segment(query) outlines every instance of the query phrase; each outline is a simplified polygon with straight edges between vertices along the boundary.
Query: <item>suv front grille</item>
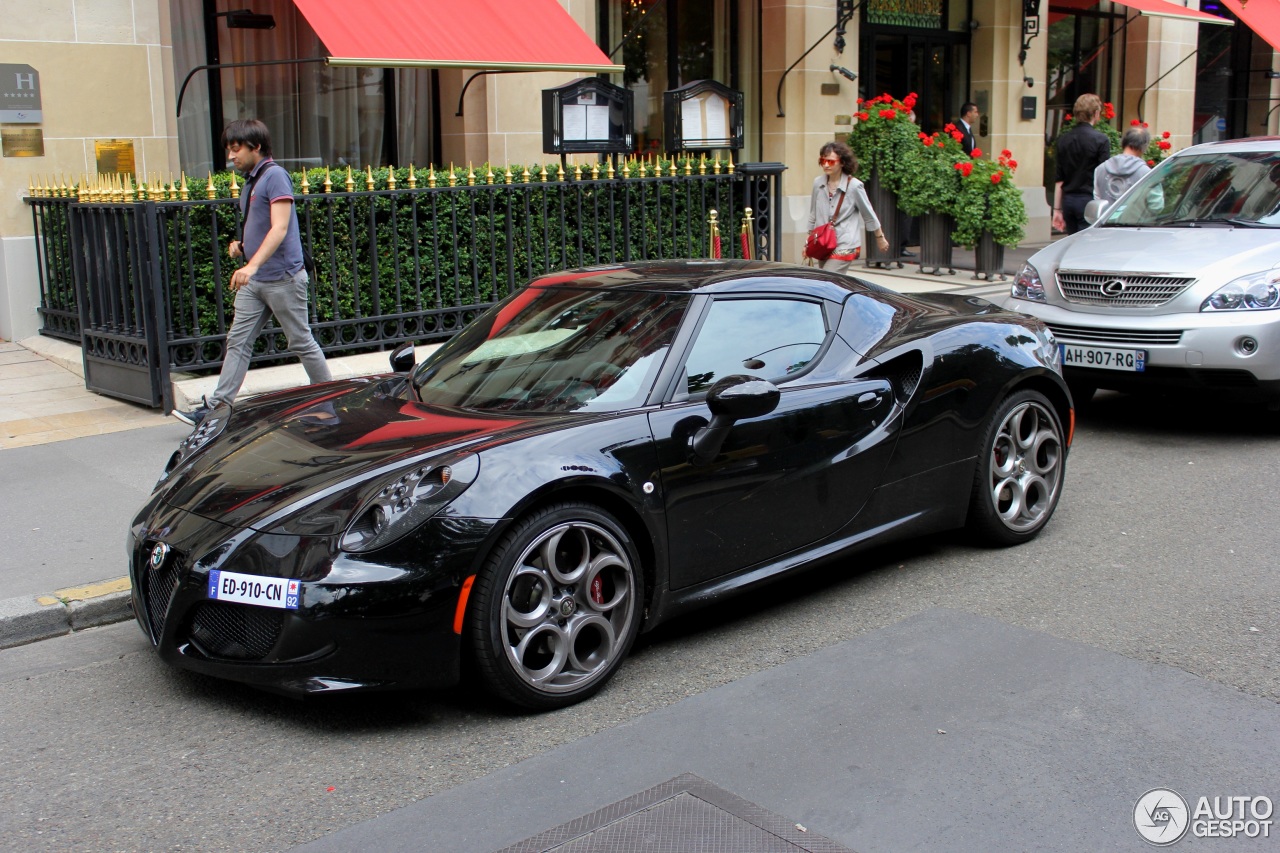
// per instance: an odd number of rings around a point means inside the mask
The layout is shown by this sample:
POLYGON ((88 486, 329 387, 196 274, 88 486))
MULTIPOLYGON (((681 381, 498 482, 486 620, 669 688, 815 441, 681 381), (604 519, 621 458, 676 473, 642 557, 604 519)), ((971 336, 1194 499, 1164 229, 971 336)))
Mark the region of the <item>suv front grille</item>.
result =
POLYGON ((249 606, 225 602, 203 602, 195 608, 191 624, 190 639, 206 654, 212 657, 240 660, 262 660, 275 645, 283 626, 285 614, 284 610, 249 606))
POLYGON ((1066 300, 1079 304, 1119 307, 1150 307, 1164 304, 1181 293, 1195 282, 1195 278, 1144 274, 1093 272, 1086 272, 1060 269, 1057 274, 1058 287, 1066 300), (1108 296, 1104 289, 1109 283, 1115 294, 1108 296))
POLYGON ((1180 341, 1183 330, 1104 329, 1048 323, 1049 328, 1060 343, 1075 343, 1097 345, 1177 345, 1180 341))

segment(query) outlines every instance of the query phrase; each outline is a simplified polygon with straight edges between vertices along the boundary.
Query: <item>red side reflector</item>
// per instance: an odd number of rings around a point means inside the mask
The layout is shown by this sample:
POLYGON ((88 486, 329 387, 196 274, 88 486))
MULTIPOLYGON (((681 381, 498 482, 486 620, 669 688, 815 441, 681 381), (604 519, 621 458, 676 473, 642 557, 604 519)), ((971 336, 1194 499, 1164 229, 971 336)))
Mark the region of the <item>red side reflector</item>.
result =
POLYGON ((467 604, 472 586, 475 579, 474 575, 466 578, 462 584, 456 609, 453 625, 453 629, 455 633, 460 635, 462 631, 467 604))
POLYGON ((1072 444, 1074 436, 1076 413, 1073 407, 1069 412, 1069 428, 1067 438, 1067 447, 1070 448, 1072 444))

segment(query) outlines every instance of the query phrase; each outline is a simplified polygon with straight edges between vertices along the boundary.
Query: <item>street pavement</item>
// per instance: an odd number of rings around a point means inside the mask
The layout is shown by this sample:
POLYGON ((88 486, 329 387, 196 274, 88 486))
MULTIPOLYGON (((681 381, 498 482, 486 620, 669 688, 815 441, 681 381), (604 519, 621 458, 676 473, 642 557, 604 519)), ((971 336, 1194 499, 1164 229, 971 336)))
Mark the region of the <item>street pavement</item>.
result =
MULTIPOLYGON (((0 346, 0 647, 63 633, 71 637, 0 650, 0 711, 9 784, 0 793, 0 834, 26 849, 409 851, 802 850, 1094 851, 1147 849, 1137 823, 1162 842, 1187 825, 1200 797, 1280 798, 1280 664, 1272 536, 1266 517, 1277 471, 1272 423, 1226 426, 1214 413, 1103 395, 1101 418, 1083 420, 1060 514, 1036 543, 998 553, 929 542, 859 557, 868 574, 844 577, 844 567, 660 630, 644 640, 602 697, 555 714, 510 718, 458 695, 412 699, 402 708, 376 701, 308 707, 167 670, 132 624, 96 627, 128 617, 123 545, 126 526, 187 427, 168 417, 98 398, 76 402, 73 364, 41 341, 0 346), (1171 822, 1135 811, 1139 796, 1158 787, 1180 793, 1187 805, 1171 822), (204 743, 230 721, 261 758, 204 743), (201 802, 226 808, 225 836, 180 809, 201 802), (61 623, 22 635, 32 602, 61 623), (57 752, 52 763, 20 761, 24 746, 57 752), (35 399, 41 383, 63 396, 47 410, 35 399), (166 723, 136 713, 140 696, 166 723), (190 835, 167 832, 169 823, 191 824, 190 835), (256 791, 258 779, 284 796, 256 791)), ((901 291, 950 290, 995 298, 1008 283, 857 270, 855 274, 901 291)), ((1185 837, 1177 847, 1224 852, 1280 849, 1269 822, 1257 819, 1230 838, 1185 837)), ((301 369, 252 372, 248 394, 303 382, 301 369)), ((337 364, 339 376, 385 369, 385 355, 337 364)), ((204 393, 211 379, 180 379, 175 391, 184 404, 204 393)))

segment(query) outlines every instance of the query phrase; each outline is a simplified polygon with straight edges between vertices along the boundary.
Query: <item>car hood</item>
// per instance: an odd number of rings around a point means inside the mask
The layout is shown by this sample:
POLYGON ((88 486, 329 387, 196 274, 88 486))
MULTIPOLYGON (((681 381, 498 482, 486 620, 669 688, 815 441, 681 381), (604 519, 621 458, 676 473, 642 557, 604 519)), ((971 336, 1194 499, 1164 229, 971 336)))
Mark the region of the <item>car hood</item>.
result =
POLYGON ((356 381, 329 385, 310 396, 291 396, 281 403, 270 401, 236 410, 219 436, 187 462, 180 463, 158 486, 163 503, 236 528, 268 529, 292 513, 319 500, 341 502, 341 494, 350 493, 352 511, 364 488, 403 469, 452 454, 471 451, 604 416, 491 414, 446 409, 415 402, 400 382, 390 394, 385 385, 356 381), (322 419, 331 409, 337 420, 322 419))
POLYGON ((1219 286, 1240 275, 1270 268, 1280 260, 1275 231, 1271 229, 1219 227, 1196 228, 1157 228, 1093 227, 1061 241, 1031 258, 1043 276, 1046 272, 1037 262, 1048 261, 1050 266, 1058 268, 1110 272, 1138 272, 1185 275, 1201 281, 1214 281, 1219 286))

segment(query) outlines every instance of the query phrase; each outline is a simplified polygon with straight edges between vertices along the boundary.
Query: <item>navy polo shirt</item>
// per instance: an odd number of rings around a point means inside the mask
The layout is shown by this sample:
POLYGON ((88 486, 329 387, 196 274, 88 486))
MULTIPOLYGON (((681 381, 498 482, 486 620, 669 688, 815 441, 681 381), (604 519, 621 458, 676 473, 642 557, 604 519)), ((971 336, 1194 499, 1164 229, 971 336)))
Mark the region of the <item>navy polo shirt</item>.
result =
POLYGON ((275 164, 271 158, 263 158, 251 172, 241 195, 242 210, 247 206, 243 230, 243 250, 246 259, 252 260, 270 229, 272 203, 290 203, 290 215, 287 235, 272 256, 261 265, 255 277, 265 281, 285 279, 297 274, 303 267, 303 257, 296 211, 293 207, 294 195, 292 181, 286 169, 275 164), (246 189, 252 194, 249 198, 244 198, 246 189))

